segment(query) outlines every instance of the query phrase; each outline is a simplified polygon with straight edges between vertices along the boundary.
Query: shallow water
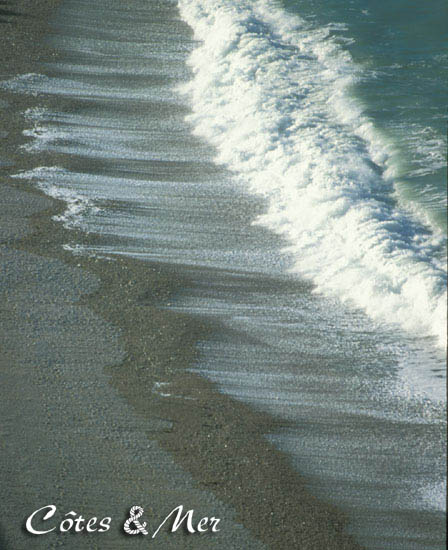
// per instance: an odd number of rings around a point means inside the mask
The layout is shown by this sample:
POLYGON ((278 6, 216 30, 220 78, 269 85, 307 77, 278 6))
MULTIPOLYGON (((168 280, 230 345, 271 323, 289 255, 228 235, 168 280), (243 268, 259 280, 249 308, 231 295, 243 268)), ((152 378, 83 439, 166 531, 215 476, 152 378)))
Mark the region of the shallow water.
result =
MULTIPOLYGON (((206 67, 188 69, 186 59, 201 46, 181 19, 175 3, 138 1, 124 5, 116 0, 91 2, 68 0, 62 5, 51 41, 61 54, 58 63, 47 64, 40 75, 26 75, 6 84, 19 91, 53 94, 58 108, 29 110, 29 151, 60 153, 61 165, 42 167, 17 176, 32 180, 49 194, 67 200, 68 207, 60 222, 101 235, 99 247, 82 250, 76 241, 66 244, 74 253, 123 254, 174 265, 181 271, 188 270, 192 285, 177 296, 172 308, 210 319, 216 329, 210 339, 198 343, 202 355, 194 369, 215 381, 226 392, 284 420, 285 429, 266 436, 289 454, 315 494, 331 500, 350 513, 350 530, 369 548, 419 550, 440 548, 444 539, 445 422, 443 353, 436 345, 431 326, 437 321, 433 306, 443 273, 437 256, 443 253, 440 237, 405 211, 398 208, 364 142, 339 121, 335 124, 317 103, 310 105, 314 129, 306 132, 307 162, 326 161, 315 168, 314 177, 319 178, 325 166, 340 183, 341 196, 365 202, 364 214, 376 216, 365 218, 351 248, 339 253, 341 274, 329 272, 320 260, 335 247, 324 227, 317 241, 298 241, 291 247, 291 231, 271 231, 282 192, 279 166, 293 166, 281 154, 298 142, 284 143, 287 119, 257 119, 264 106, 252 112, 256 132, 246 124, 229 130, 222 110, 230 97, 249 109, 254 92, 250 80, 241 80, 238 87, 215 90, 209 81, 198 81, 198 75, 238 76, 235 60, 248 69, 244 51, 236 48, 236 59, 225 60, 228 35, 215 35, 224 57, 220 66, 215 55, 206 67), (426 300, 417 304, 428 333, 418 338, 397 319, 383 319, 382 315, 369 316, 350 301, 343 305, 330 283, 341 280, 345 260, 360 243, 371 242, 377 230, 392 251, 380 276, 396 276, 401 287, 411 287, 412 268, 431 280, 426 300), (347 194, 342 168, 330 171, 330 162, 339 160, 353 159, 352 170, 358 169, 353 194, 347 194), (205 95, 190 107, 189 98, 175 90, 179 83, 202 86, 205 95), (237 167, 252 181, 264 169, 265 196, 237 174, 237 167), (220 140, 213 139, 216 150, 194 133, 210 134, 210 120, 220 140), (339 128, 338 151, 325 149, 325 140, 339 128), (362 175, 377 185, 375 193, 365 192, 362 175), (260 156, 243 156, 246 144, 260 156), (309 156, 316 146, 324 152, 314 160, 309 156), (217 155, 235 171, 216 164, 217 155), (205 100, 213 111, 199 111, 205 100), (266 136, 273 147, 265 154, 266 136), (393 224, 388 226, 387 217, 392 212, 393 224), (239 164, 232 164, 236 151, 239 164), (275 162, 266 168, 265 159, 275 162), (280 142, 286 149, 274 149, 280 142)), ((275 60, 275 86, 292 86, 291 74, 298 54, 287 41, 264 53, 267 63, 275 60)), ((269 40, 278 40, 278 32, 292 32, 281 11, 255 22, 249 17, 236 25, 237 34, 256 33, 256 47, 266 44, 265 26, 280 25, 269 40)), ((336 198, 328 187, 331 180, 315 179, 330 192, 325 202, 319 202, 319 186, 302 195, 299 211, 313 222, 330 215, 336 198)), ((308 62, 312 52, 301 53, 302 76, 310 73, 308 62)), ((286 213, 296 179, 292 178, 283 199, 286 213)), ((257 67, 259 49, 248 50, 250 66, 257 67)), ((363 280, 374 273, 359 262, 357 270, 363 280)), ((414 305, 398 296, 403 311, 408 314, 414 305)), ((227 2, 224 17, 235 17, 232 2, 227 2)), ((293 199, 289 223, 294 222, 297 205, 293 199)), ((343 218, 335 212, 334 234, 343 218)), ((290 103, 289 116, 295 116, 295 103, 290 103)), ((321 75, 307 87, 326 79, 321 75)))

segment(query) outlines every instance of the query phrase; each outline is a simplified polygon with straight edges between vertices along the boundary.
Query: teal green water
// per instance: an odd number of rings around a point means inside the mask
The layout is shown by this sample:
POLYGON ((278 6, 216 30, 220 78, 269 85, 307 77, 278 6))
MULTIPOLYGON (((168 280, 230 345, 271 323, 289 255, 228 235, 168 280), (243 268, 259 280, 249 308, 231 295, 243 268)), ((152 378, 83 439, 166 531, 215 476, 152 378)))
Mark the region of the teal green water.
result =
POLYGON ((442 0, 433 0, 429 2, 411 2, 403 0, 353 0, 345 2, 334 0, 284 0, 285 7, 317 27, 330 26, 332 35, 351 55, 355 63, 361 67, 359 79, 352 92, 362 103, 365 114, 371 119, 387 143, 389 154, 388 164, 393 170, 395 186, 401 198, 436 228, 446 231, 446 113, 448 62, 447 36, 448 4, 442 0))

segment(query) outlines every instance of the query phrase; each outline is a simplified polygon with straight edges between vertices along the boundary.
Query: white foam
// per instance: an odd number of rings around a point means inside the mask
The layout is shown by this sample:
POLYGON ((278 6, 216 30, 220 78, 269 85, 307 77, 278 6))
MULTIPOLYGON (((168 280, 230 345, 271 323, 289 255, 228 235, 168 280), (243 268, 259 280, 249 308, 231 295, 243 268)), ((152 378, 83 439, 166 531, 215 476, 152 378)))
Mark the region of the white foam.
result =
POLYGON ((38 167, 32 170, 20 172, 12 177, 34 181, 40 189, 53 198, 64 201, 68 206, 61 215, 52 216, 54 220, 62 222, 66 228, 74 228, 82 226, 83 216, 89 213, 98 213, 99 209, 90 199, 77 188, 71 188, 68 183, 64 181, 65 186, 60 185, 60 180, 67 180, 70 174, 64 168, 54 166, 50 167, 38 167))
POLYGON ((200 44, 189 59, 195 78, 181 90, 190 95, 193 112, 190 118, 198 134, 206 138, 218 149, 218 160, 240 174, 252 191, 266 196, 269 210, 256 221, 287 237, 294 259, 294 271, 313 280, 319 290, 353 303, 381 322, 393 322, 415 334, 435 337, 441 346, 445 345, 446 323, 446 271, 443 257, 444 237, 432 232, 394 202, 396 167, 389 163, 393 147, 363 113, 363 108, 349 93, 360 72, 347 53, 332 37, 329 28, 312 28, 298 17, 285 13, 275 1, 247 2, 217 2, 213 0, 180 0, 181 15, 190 24, 200 44))
MULTIPOLYGON (((0 87, 11 91, 23 93, 37 97, 41 94, 55 94, 70 97, 93 98, 124 100, 146 101, 150 95, 150 92, 144 88, 140 89, 138 87, 132 88, 124 86, 107 87, 90 84, 82 80, 76 79, 76 75, 72 78, 63 78, 51 77, 40 74, 30 73, 16 76, 8 80, 0 81, 0 87)), ((171 94, 169 90, 166 86, 161 85, 153 88, 151 91, 151 96, 161 102, 171 103, 171 94)))
POLYGON ((445 481, 435 483, 426 485, 421 488, 420 492, 423 506, 430 510, 446 511, 446 503, 447 485, 445 481))

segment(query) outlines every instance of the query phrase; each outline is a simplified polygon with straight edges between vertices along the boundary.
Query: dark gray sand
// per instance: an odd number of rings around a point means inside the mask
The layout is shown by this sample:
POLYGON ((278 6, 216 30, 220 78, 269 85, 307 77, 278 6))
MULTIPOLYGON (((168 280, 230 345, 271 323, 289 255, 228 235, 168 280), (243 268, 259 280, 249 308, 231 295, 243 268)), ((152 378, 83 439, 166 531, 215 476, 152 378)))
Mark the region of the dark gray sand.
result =
MULTIPOLYGON (((0 356, 1 461, 0 549, 50 548, 117 548, 157 546, 161 548, 293 549, 320 550, 360 548, 344 533, 345 520, 336 510, 309 495, 286 457, 273 448, 263 436, 275 428, 274 421, 217 392, 211 383, 185 370, 195 359, 194 343, 208 328, 185 316, 159 309, 185 281, 173 271, 129 259, 107 260, 75 257, 61 249, 68 232, 50 218, 65 207, 8 176, 21 170, 52 162, 21 150, 24 109, 40 103, 41 99, 0 92, 0 101, 9 106, 2 116, 0 146, 0 183, 3 192, 0 207, 0 335, 2 352, 0 356), (194 511, 195 523, 204 516, 221 518, 219 533, 187 534, 182 529, 172 534, 165 527, 152 542, 147 536, 124 536, 123 524, 131 505, 143 505, 151 533, 178 504, 194 511), (23 530, 28 514, 50 503, 58 506, 53 526, 72 510, 86 518, 111 516, 112 522, 109 532, 87 534, 53 533, 33 537, 23 530)), ((42 45, 48 19, 57 1, 34 1, 0 2, 0 50, 2 54, 1 77, 39 71, 39 62, 50 58, 54 53, 42 45)), ((75 236, 79 243, 96 237, 80 234, 75 236)))

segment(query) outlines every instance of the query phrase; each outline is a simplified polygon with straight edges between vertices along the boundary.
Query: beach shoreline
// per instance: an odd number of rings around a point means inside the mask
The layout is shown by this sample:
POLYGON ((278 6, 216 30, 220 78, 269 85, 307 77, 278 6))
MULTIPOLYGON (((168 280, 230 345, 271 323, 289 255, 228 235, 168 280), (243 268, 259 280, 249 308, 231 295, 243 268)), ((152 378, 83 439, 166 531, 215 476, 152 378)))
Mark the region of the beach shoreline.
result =
MULTIPOLYGON (((23 454, 22 442, 31 440, 41 416, 52 410, 54 397, 14 380, 12 369, 23 382, 37 370, 44 373, 51 363, 60 375, 59 381, 53 376, 49 392, 60 390, 62 397, 78 390, 65 383, 64 356, 54 349, 82 336, 85 327, 90 343, 78 357, 75 349, 70 350, 74 363, 86 361, 86 352, 95 370, 95 350, 99 350, 98 366, 111 388, 89 388, 98 400, 89 420, 115 423, 116 419, 96 416, 102 399, 111 400, 118 394, 140 420, 134 435, 152 442, 193 478, 183 489, 187 508, 189 491, 196 490, 196 498, 208 503, 211 495, 235 512, 235 520, 252 539, 270 548, 333 549, 355 549, 360 547, 345 533, 346 518, 340 512, 310 495, 287 457, 272 446, 264 436, 279 427, 276 420, 220 393, 212 383, 189 371, 196 357, 195 342, 212 328, 196 319, 169 311, 164 307, 177 290, 187 283, 187 273, 179 274, 177 269, 122 257, 109 260, 75 255, 61 248, 68 240, 92 245, 97 237, 65 228, 52 218, 65 210, 65 203, 47 197, 29 183, 18 182, 10 175, 41 165, 51 165, 52 156, 32 155, 19 148, 26 140, 22 133, 27 124, 22 115, 26 109, 53 99, 18 94, 0 90, 0 98, 10 106, 4 119, 7 137, 2 140, 0 154, 9 164, 1 167, 4 196, 9 199, 2 204, 3 226, 11 231, 2 242, 3 264, 10 272, 10 286, 5 288, 6 296, 5 309, 13 308, 15 315, 8 319, 2 331, 11 350, 2 357, 1 366, 5 407, 21 411, 8 417, 4 441, 8 449, 3 484, 15 483, 20 478, 22 463, 14 463, 14 455, 23 454), (40 327, 51 313, 42 306, 54 303, 53 314, 57 323, 57 311, 65 311, 64 318, 69 327, 62 337, 56 336, 53 345, 33 356, 42 359, 42 365, 20 364, 33 343, 39 347, 40 327), (29 268, 34 280, 19 280, 16 271, 22 267, 29 268), (21 324, 24 314, 29 314, 35 326, 27 333, 21 324), (70 299, 64 297, 74 283, 78 286, 70 299), (170 389, 169 394, 157 390, 161 384, 170 389), (24 348, 16 353, 21 341, 24 348)), ((54 1, 36 3, 21 1, 13 8, 26 16, 7 16, 12 20, 3 26, 2 50, 6 52, 2 80, 20 74, 42 72, 39 64, 55 54, 49 46, 41 46, 46 24, 58 3, 54 1)), ((39 547, 48 543, 40 538, 29 539, 20 527, 30 509, 20 506, 48 504, 38 493, 40 481, 31 490, 18 487, 5 491, 2 508, 14 508, 17 524, 4 524, 12 515, 5 512, 2 522, 6 548, 39 547), (18 539, 10 544, 15 531, 18 539)), ((163 481, 154 486, 158 468, 166 467, 155 464, 150 479, 139 473, 140 486, 129 476, 109 480, 115 496, 147 494, 147 502, 156 501, 162 506, 183 504, 167 496, 163 481)), ((29 479, 43 479, 42 495, 51 496, 51 472, 41 472, 43 465, 60 468, 51 461, 57 456, 40 440, 40 458, 35 465, 28 456, 29 479)), ((76 406, 62 403, 58 413, 67 409, 73 417, 64 427, 78 434, 80 450, 89 447, 91 434, 78 433, 79 415, 76 406)), ((238 548, 242 539, 234 538, 231 525, 223 518, 224 536, 212 540, 216 547, 238 548)), ((165 547, 201 547, 196 540, 173 534, 165 539, 165 547)), ((68 508, 72 499, 80 503, 81 487, 75 484, 59 498, 68 508)), ((73 475, 65 470, 78 459, 65 449, 61 442, 63 461, 58 476, 73 475)), ((92 547, 92 541, 71 537, 66 547, 92 547)), ((40 436, 47 437, 53 429, 51 422, 38 431, 40 436)), ((125 547, 127 541, 117 537, 114 547, 125 547)), ((83 488, 82 502, 88 503, 89 491, 83 488)), ((117 505, 123 508, 137 503, 124 500, 117 505)), ((120 437, 120 429, 109 433, 111 439, 120 437)), ((91 458, 100 459, 102 455, 95 449, 91 458)), ((211 538, 202 543, 210 548, 211 538)), ((47 387, 43 377, 41 389, 47 387)), ((95 544, 103 544, 99 536, 95 544)), ((79 363, 81 376, 84 365, 79 363)))

